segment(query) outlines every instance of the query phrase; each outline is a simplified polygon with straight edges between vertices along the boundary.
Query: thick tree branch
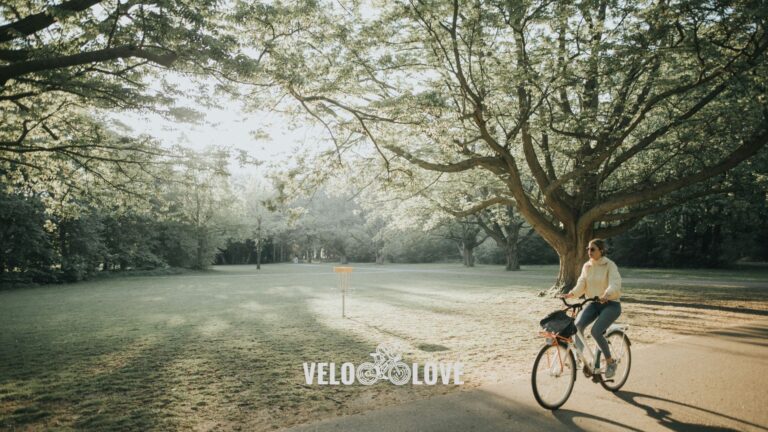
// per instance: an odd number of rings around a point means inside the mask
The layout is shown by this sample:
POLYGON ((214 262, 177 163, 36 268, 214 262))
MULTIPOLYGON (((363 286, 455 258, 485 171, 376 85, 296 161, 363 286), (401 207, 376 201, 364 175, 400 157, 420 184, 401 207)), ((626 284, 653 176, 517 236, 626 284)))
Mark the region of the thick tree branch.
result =
MULTIPOLYGON (((666 134, 671 130, 693 116, 707 105, 723 92, 727 89, 729 83, 726 81, 717 86, 701 99, 692 107, 684 113, 678 116, 668 123, 660 127, 641 139, 631 147, 621 154, 608 165, 604 169, 602 175, 604 179, 615 171, 620 166, 646 148, 651 144, 666 134)), ((600 162, 608 158, 601 157, 600 162)))
POLYGON ((103 62, 123 58, 142 58, 164 66, 169 66, 177 59, 177 54, 166 50, 162 52, 151 48, 127 45, 123 46, 86 52, 60 57, 32 60, 0 67, 0 86, 4 86, 8 80, 30 73, 99 62, 103 62))
MULTIPOLYGON (((547 189, 552 179, 547 174, 538 159, 533 143, 533 138, 530 131, 529 119, 531 114, 536 108, 531 107, 530 96, 525 84, 530 84, 530 80, 521 80, 517 87, 519 114, 518 120, 526 162, 540 190, 547 189)), ((528 73, 532 73, 526 47, 525 35, 523 31, 523 23, 519 22, 517 18, 510 18, 514 32, 515 48, 517 63, 528 73)), ((553 213, 559 221, 566 225, 573 224, 572 214, 563 200, 560 191, 557 193, 544 195, 544 202, 551 208, 553 213)))
POLYGON ((609 238, 623 233, 629 230, 638 224, 642 219, 642 217, 637 217, 639 218, 630 219, 623 222, 617 225, 601 228, 594 230, 593 235, 596 238, 609 238))
MULTIPOLYGON (((625 162, 639 153, 674 128, 693 116, 713 100, 727 88, 728 82, 723 82, 712 90, 684 113, 676 117, 669 122, 644 137, 627 150, 623 152, 601 171, 601 178, 606 178, 625 162)), ((547 196, 553 193, 569 181, 581 177, 586 173, 597 168, 611 156, 622 143, 622 139, 618 139, 609 147, 592 156, 585 164, 560 177, 543 189, 544 195, 547 196)))
POLYGON ((0 60, 11 62, 22 61, 26 59, 29 55, 29 51, 25 50, 0 49, 0 60))
POLYGON ((0 43, 9 41, 30 35, 46 28, 57 21, 56 17, 82 11, 104 0, 72 0, 50 7, 50 9, 36 14, 31 15, 6 25, 0 26, 0 43))
POLYGON ((480 215, 476 215, 476 220, 478 224, 485 232, 489 236, 500 246, 506 243, 506 239, 498 224, 493 223, 493 227, 488 226, 485 222, 480 215))
POLYGON ((719 175, 734 167, 755 154, 768 143, 768 122, 766 120, 761 131, 757 133, 734 150, 718 163, 702 169, 696 173, 665 182, 653 184, 635 192, 618 194, 608 197, 600 204, 587 211, 579 221, 579 226, 585 229, 604 215, 614 210, 654 200, 672 192, 719 175))
POLYGON ((598 221, 607 222, 624 221, 632 219, 640 218, 665 211, 678 206, 686 202, 699 198, 716 194, 735 192, 737 190, 733 188, 729 188, 725 189, 712 189, 703 191, 680 198, 675 198, 673 202, 662 205, 633 210, 627 212, 604 215, 598 219, 598 221))
POLYGON ((497 158, 493 157, 479 157, 467 159, 458 162, 443 164, 426 161, 413 155, 401 147, 391 144, 383 144, 382 147, 390 151, 412 163, 422 168, 432 171, 452 173, 465 171, 479 167, 483 167, 499 174, 505 173, 504 166, 502 162, 497 158))

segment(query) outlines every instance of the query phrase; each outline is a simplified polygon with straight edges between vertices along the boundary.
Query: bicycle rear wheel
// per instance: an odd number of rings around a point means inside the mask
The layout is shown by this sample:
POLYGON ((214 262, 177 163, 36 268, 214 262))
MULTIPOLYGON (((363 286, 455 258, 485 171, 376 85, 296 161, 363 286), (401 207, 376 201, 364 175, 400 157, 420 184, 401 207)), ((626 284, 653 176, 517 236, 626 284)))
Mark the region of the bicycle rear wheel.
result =
POLYGON ((533 365, 532 378, 532 389, 536 400, 542 407, 552 410, 557 409, 565 403, 571 394, 576 378, 576 365, 574 355, 563 345, 545 345, 539 352, 533 365))
POLYGON ((609 345, 612 358, 618 362, 616 372, 613 378, 609 379, 603 378, 600 384, 607 390, 614 392, 618 391, 627 381, 631 367, 631 352, 629 339, 626 334, 620 331, 615 331, 606 336, 609 345))

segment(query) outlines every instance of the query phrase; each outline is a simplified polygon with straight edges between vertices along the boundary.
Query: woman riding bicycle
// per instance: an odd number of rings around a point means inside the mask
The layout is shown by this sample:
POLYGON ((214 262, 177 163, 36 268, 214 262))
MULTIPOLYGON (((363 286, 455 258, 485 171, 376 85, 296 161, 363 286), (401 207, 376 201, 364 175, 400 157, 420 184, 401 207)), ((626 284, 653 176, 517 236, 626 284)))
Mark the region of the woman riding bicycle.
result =
POLYGON ((591 323, 595 321, 591 331, 592 336, 605 357, 607 365, 605 373, 605 378, 612 378, 616 370, 616 363, 611 356, 609 345, 603 334, 607 329, 621 315, 621 305, 619 301, 621 294, 621 278, 616 264, 605 256, 606 252, 605 240, 600 239, 594 239, 589 242, 587 250, 590 259, 584 265, 575 287, 568 293, 562 296, 566 298, 579 297, 586 294, 587 298, 599 297, 600 303, 592 302, 587 305, 577 319, 575 324, 579 331, 583 331, 591 323))

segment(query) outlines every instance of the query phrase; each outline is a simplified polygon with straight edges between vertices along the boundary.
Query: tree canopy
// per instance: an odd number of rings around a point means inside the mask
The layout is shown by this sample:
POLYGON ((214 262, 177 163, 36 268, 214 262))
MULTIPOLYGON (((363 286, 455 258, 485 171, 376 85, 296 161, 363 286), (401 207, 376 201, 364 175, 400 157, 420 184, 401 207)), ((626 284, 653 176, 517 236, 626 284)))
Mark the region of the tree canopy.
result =
POLYGON ((316 31, 298 34, 271 45, 263 66, 308 115, 325 126, 341 155, 363 142, 371 144, 391 171, 408 167, 450 173, 481 170, 498 178, 507 187, 503 194, 477 204, 495 205, 500 198, 513 200, 522 217, 560 254, 561 266, 557 287, 566 290, 575 282, 590 238, 615 236, 635 226, 643 217, 669 209, 679 203, 729 190, 728 171, 763 149, 768 141, 768 102, 766 98, 766 9, 760 2, 743 1, 724 3, 700 1, 642 3, 604 0, 573 2, 451 1, 376 2, 354 9, 327 6, 332 21, 316 31))
POLYGON ((100 0, 68 0, 55 4, 45 1, 10 1, 0 6, 0 173, 7 184, 29 189, 31 193, 42 193, 46 199, 65 195, 71 198, 87 195, 104 198, 111 195, 146 197, 153 195, 145 186, 168 176, 168 168, 183 161, 179 153, 147 136, 132 136, 109 116, 109 112, 150 110, 180 121, 196 120, 200 115, 176 103, 183 91, 169 76, 169 72, 197 75, 213 74, 213 66, 235 63, 237 43, 228 28, 219 3, 214 1, 152 0, 148 1, 100 0))

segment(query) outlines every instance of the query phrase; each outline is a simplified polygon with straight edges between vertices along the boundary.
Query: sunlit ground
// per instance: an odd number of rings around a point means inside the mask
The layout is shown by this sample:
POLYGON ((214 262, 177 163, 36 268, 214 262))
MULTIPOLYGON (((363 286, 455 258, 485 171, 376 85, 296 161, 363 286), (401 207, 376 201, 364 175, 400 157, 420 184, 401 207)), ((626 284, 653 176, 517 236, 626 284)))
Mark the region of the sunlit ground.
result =
MULTIPOLYGON (((400 402, 523 376, 528 372, 539 344, 538 321, 560 303, 536 295, 551 284, 558 270, 551 266, 524 267, 521 272, 506 272, 500 266, 480 266, 469 270, 457 265, 354 265, 346 319, 341 318, 341 297, 332 265, 265 265, 260 272, 253 266, 219 267, 206 273, 159 277, 128 277, 67 285, 0 291, 0 428, 118 430, 176 429, 269 430, 400 402), (464 386, 397 386, 383 382, 370 387, 305 385, 302 361, 363 363, 379 342, 400 342, 406 362, 461 361, 465 368, 464 386)), ((743 323, 768 315, 768 271, 759 268, 747 271, 621 270, 625 279, 624 313, 619 321, 631 324, 630 336, 638 346, 689 333, 743 323)))

